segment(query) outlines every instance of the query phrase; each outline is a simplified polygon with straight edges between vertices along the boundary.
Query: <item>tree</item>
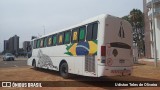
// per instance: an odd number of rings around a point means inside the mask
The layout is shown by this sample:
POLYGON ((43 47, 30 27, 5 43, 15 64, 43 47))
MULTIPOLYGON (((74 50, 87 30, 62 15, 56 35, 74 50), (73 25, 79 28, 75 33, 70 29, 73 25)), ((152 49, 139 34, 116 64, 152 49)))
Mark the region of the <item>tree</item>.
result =
POLYGON ((131 10, 129 15, 122 17, 124 19, 128 21, 129 21, 133 28, 133 41, 134 45, 138 47, 138 52, 139 56, 143 56, 141 55, 145 56, 145 51, 144 36, 144 21, 143 12, 142 14, 141 10, 137 9, 132 9, 134 10, 131 10))

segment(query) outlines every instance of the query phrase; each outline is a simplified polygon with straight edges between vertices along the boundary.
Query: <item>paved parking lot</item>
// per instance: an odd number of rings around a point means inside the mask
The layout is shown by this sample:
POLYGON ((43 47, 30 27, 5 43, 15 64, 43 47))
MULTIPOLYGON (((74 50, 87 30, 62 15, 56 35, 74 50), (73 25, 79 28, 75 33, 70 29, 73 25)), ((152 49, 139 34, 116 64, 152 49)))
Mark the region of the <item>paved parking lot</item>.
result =
POLYGON ((17 58, 16 57, 15 61, 3 61, 1 57, 0 60, 0 68, 4 68, 7 67, 5 68, 14 67, 18 67, 27 66, 27 58, 21 57, 17 58))
POLYGON ((27 66, 27 60, 16 60, 14 61, 1 61, 0 64, 0 68, 4 68, 7 67, 5 68, 12 67, 18 67, 27 66))

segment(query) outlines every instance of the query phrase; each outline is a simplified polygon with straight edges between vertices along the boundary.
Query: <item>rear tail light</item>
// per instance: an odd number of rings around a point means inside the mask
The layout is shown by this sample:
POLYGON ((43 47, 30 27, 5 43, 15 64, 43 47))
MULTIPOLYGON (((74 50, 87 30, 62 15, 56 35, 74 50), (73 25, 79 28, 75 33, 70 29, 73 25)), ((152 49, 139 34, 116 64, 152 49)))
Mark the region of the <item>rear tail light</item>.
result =
POLYGON ((101 46, 101 56, 106 56, 106 46, 101 46))

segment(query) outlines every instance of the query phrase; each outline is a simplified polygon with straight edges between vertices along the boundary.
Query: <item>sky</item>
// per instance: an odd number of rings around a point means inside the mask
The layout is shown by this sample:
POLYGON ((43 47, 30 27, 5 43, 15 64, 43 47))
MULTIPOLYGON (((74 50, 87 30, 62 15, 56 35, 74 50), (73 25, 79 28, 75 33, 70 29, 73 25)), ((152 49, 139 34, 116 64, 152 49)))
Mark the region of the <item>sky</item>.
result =
POLYGON ((35 36, 44 35, 44 28, 45 30, 45 34, 46 34, 77 24, 89 18, 102 14, 108 14, 120 17, 130 14, 128 13, 134 8, 139 9, 143 11, 143 0, 0 0, 0 52, 3 51, 4 40, 8 40, 11 36, 18 35, 20 38, 20 48, 22 48, 22 45, 23 41, 27 41, 31 40, 31 36, 35 36))

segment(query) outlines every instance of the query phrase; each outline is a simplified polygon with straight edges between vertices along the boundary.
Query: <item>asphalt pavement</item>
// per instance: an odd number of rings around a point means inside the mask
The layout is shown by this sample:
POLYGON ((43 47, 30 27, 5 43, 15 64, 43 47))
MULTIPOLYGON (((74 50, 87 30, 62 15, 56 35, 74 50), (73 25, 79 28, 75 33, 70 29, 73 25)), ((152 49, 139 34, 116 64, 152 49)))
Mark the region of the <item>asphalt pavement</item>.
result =
POLYGON ((13 61, 3 61, 2 56, 0 59, 0 68, 4 68, 13 67, 20 67, 27 66, 27 58, 21 57, 17 58, 13 61))

